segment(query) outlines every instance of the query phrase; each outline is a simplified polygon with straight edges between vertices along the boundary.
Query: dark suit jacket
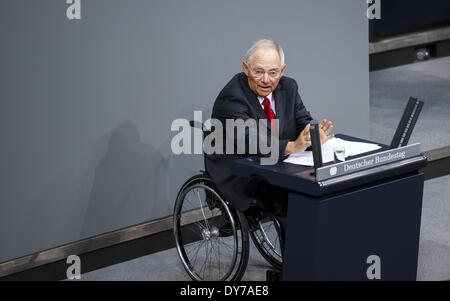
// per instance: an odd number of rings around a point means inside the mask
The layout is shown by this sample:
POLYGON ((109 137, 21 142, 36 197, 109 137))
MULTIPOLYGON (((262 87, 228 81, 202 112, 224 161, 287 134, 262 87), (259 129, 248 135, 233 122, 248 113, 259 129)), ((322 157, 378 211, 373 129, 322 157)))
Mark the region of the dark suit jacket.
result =
MULTIPOLYGON (((304 106, 298 91, 298 87, 295 80, 287 77, 282 77, 273 93, 275 104, 276 117, 279 121, 279 160, 283 159, 286 146, 289 141, 295 140, 304 128, 312 119, 309 113, 304 106)), ((238 155, 222 154, 224 155, 209 155, 205 156, 205 165, 206 169, 224 198, 228 201, 236 208, 242 211, 246 210, 255 196, 257 187, 261 184, 261 179, 253 178, 245 179, 232 175, 230 166, 233 161, 249 155, 250 154, 238 155)), ((255 93, 249 88, 247 76, 243 73, 239 73, 233 77, 220 93, 215 101, 212 113, 212 118, 219 119, 222 123, 225 131, 225 119, 255 119, 257 123, 259 119, 267 119, 263 109, 255 93)), ((269 136, 270 134, 270 124, 269 126, 269 136)))

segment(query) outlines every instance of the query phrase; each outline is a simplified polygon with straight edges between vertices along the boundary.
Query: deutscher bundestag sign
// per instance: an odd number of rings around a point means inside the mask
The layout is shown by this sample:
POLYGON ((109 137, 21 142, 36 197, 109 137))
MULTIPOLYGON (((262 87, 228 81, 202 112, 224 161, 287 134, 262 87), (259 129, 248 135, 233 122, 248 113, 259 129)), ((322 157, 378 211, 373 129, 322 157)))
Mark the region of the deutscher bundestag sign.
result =
POLYGON ((386 164, 402 160, 420 155, 420 143, 414 144, 373 154, 347 161, 342 162, 335 164, 322 167, 316 170, 316 180, 321 181, 332 178, 337 177, 371 168, 377 166, 386 164))

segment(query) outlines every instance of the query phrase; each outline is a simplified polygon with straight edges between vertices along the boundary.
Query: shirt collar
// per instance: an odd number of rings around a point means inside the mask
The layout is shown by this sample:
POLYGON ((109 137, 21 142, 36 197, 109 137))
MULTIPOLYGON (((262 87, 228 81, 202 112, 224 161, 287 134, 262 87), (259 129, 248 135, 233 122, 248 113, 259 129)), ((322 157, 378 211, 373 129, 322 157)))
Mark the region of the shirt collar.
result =
POLYGON ((270 103, 272 103, 273 94, 271 92, 267 97, 257 96, 258 99, 261 105, 263 105, 263 102, 265 98, 268 98, 270 103))

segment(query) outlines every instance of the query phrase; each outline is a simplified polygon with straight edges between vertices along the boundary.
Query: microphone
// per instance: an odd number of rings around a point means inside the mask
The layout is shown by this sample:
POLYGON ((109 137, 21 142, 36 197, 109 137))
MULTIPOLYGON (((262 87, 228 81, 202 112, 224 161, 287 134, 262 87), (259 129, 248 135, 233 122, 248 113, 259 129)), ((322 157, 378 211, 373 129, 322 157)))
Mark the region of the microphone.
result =
POLYGON ((322 167, 323 165, 320 140, 319 125, 317 121, 313 119, 310 123, 310 129, 311 145, 313 156, 314 164, 314 168, 316 169, 322 167))

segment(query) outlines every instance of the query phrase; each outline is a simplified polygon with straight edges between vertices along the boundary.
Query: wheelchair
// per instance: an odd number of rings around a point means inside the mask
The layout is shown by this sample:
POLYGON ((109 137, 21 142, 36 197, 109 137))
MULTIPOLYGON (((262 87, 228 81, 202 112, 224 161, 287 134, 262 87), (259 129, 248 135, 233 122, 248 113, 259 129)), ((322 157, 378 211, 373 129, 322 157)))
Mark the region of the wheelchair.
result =
MULTIPOLYGON (((206 170, 201 172, 187 180, 178 192, 174 207, 173 218, 173 232, 177 250, 183 266, 190 278, 196 281, 238 281, 242 279, 247 267, 250 249, 250 237, 258 251, 273 267, 276 271, 280 271, 282 266, 282 253, 283 235, 281 226, 277 218, 255 200, 248 210, 242 212, 234 208, 227 200, 223 198, 206 170)), ((209 133, 202 128, 204 137, 209 133)), ((191 126, 198 127, 194 125, 191 121, 191 126)))

